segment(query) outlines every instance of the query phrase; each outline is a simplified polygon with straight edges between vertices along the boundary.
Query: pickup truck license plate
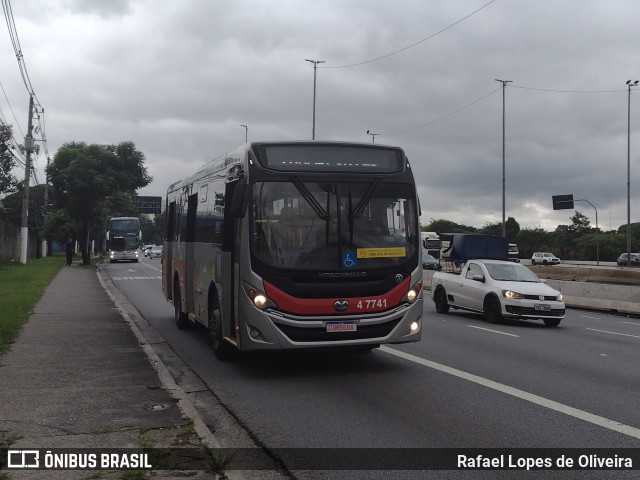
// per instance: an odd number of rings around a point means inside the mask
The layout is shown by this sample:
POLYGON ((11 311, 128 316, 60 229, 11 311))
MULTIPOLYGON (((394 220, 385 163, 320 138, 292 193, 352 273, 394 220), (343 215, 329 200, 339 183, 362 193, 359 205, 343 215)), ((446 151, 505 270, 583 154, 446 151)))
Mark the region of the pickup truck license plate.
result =
POLYGON ((551 306, 547 304, 535 304, 534 306, 534 310, 539 311, 547 311, 545 312, 551 311, 551 306))
POLYGON ((357 331, 357 323, 353 321, 347 322, 327 322, 326 327, 326 332, 350 332, 357 331))

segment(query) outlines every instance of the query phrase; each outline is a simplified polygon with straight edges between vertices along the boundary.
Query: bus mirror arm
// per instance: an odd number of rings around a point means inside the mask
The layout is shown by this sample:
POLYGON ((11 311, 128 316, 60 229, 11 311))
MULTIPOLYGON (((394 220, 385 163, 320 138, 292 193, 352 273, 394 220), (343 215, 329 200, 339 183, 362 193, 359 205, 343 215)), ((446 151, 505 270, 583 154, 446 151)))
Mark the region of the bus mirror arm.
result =
POLYGON ((231 213, 234 218, 242 218, 245 216, 248 204, 249 196, 249 190, 248 190, 245 182, 241 179, 236 186, 234 190, 231 205, 231 213))

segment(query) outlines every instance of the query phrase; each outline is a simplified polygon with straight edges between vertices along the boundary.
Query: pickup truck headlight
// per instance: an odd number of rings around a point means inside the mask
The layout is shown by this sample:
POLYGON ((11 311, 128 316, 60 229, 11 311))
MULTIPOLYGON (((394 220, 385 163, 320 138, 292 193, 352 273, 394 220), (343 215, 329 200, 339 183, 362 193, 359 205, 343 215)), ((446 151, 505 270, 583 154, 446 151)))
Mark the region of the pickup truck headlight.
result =
POLYGON ((523 299, 524 295, 520 293, 514 291, 508 290, 503 290, 502 293, 505 298, 514 299, 523 299))
POLYGON ((558 293, 560 294, 556 297, 556 301, 561 302, 564 300, 563 294, 562 293, 558 293))

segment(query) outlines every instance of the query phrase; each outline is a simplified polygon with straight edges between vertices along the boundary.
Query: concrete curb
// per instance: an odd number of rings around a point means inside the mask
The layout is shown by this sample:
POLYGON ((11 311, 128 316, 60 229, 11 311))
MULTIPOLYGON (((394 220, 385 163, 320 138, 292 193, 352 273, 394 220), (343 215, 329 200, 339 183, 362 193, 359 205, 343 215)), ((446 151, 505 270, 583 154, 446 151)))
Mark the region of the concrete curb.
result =
MULTIPOLYGON (((175 381, 167 368, 132 317, 134 315, 139 323, 146 323, 145 329, 155 330, 128 300, 118 293, 117 287, 113 286, 113 291, 107 284, 111 280, 103 278, 100 262, 96 266, 96 273, 100 284, 136 337, 140 345, 147 356, 150 363, 157 373, 163 388, 178 402, 178 406, 182 413, 193 422, 194 429, 204 444, 208 447, 214 449, 222 448, 220 443, 213 433, 206 424, 186 393, 175 381)), ((240 471, 229 471, 224 474, 231 480, 246 480, 240 471)))

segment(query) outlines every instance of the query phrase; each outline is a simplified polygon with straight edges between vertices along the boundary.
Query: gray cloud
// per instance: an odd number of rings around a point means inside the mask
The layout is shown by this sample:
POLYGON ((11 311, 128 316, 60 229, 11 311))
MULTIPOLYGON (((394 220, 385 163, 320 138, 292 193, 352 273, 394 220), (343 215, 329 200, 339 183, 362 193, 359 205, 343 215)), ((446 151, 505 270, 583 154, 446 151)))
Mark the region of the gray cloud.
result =
MULTIPOLYGON (((626 222, 627 79, 640 77, 640 48, 634 40, 640 5, 633 1, 601 2, 498 0, 456 26, 416 46, 383 59, 348 68, 335 67, 362 62, 402 49, 452 24, 488 2, 481 0, 427 2, 419 1, 296 1, 177 2, 142 0, 99 2, 60 0, 56 2, 25 2, 12 6, 31 80, 45 110, 48 142, 51 156, 62 143, 74 140, 103 143, 133 140, 145 153, 154 182, 141 193, 161 196, 170 183, 195 171, 200 165, 245 141, 242 124, 249 125, 249 140, 310 139, 313 69, 305 58, 327 61, 318 68, 316 138, 370 142, 367 129, 380 134, 376 142, 399 145, 407 151, 419 186, 424 222, 437 217, 477 226, 502 219, 502 92, 496 78, 513 80, 506 91, 506 211, 524 226, 552 229, 559 223, 569 223, 570 211, 551 211, 551 195, 569 193, 597 205, 601 227, 608 228, 610 211, 613 229, 626 222), (495 90, 483 100, 453 113, 495 90)), ((1 81, 24 131, 28 96, 22 83, 9 40, 0 38, 1 81)), ((632 95, 632 188, 640 179, 640 108, 638 91, 632 95)), ((632 221, 640 221, 638 193, 632 192, 632 221)), ((577 207, 595 223, 594 210, 586 203, 577 207)), ((6 118, 11 118, 6 100, 0 96, 0 108, 6 118)))

